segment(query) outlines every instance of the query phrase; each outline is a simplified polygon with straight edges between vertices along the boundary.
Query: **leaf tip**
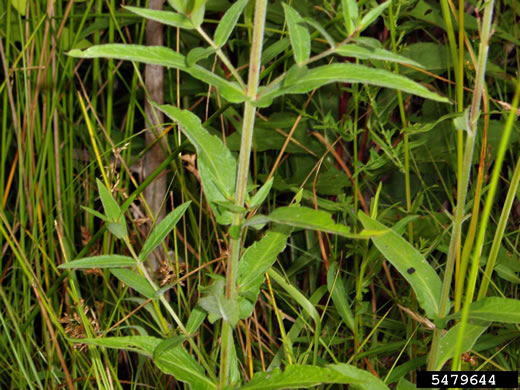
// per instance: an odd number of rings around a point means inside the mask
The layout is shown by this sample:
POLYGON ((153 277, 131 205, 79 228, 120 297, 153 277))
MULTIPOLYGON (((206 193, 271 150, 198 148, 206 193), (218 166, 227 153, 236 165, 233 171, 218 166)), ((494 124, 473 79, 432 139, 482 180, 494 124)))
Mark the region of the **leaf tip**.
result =
POLYGON ((83 57, 83 53, 85 52, 79 49, 73 49, 68 52, 67 53, 68 56, 73 57, 79 58, 83 57))

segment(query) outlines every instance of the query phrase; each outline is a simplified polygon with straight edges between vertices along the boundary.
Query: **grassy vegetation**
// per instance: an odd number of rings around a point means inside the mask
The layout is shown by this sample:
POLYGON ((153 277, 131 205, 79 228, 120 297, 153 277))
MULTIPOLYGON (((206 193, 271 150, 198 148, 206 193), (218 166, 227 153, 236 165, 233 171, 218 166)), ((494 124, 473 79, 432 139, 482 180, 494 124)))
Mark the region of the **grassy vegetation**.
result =
MULTIPOLYGON (((68 51, 106 43, 144 44, 146 20, 114 0, 58 1, 52 2, 0 0, 0 121, 0 299, 0 388, 188 388, 172 362, 192 359, 212 383, 244 385, 257 373, 282 368, 347 363, 401 389, 413 388, 417 371, 426 369, 519 370, 520 266, 517 187, 520 176, 518 117, 520 54, 520 8, 514 0, 496 2, 396 0, 372 20, 378 1, 318 1, 268 2, 263 33, 254 0, 248 1, 226 44, 205 53, 191 49, 205 47, 231 3, 224 0, 208 0, 202 25, 192 29, 164 28, 164 45, 184 55, 181 70, 165 67, 164 102, 191 112, 163 110, 169 117, 162 130, 166 160, 151 173, 144 168, 146 153, 155 147, 145 142, 145 132, 155 120, 146 117, 144 65, 113 58, 73 58, 68 51), (356 74, 306 89, 299 83, 320 65, 325 72, 329 63, 342 69, 358 64, 407 77, 428 88, 415 94, 391 81, 358 82, 356 74), (267 237, 284 251, 274 253, 250 315, 238 315, 240 288, 250 269, 237 266, 265 253, 243 250, 267 237), (238 161, 228 200, 201 170, 216 155, 227 156, 238 161), (159 175, 167 175, 167 192, 161 196, 168 216, 162 226, 151 213, 143 191, 159 175), (208 155, 178 128, 197 117, 208 132, 222 140, 208 155), (194 63, 247 92, 247 99, 233 99, 232 91, 211 87, 188 68, 194 63), (150 226, 161 226, 164 263, 156 273, 147 268, 150 226), (285 77, 273 102, 257 100, 256 79, 261 87, 285 77), (57 268, 74 260, 108 255, 94 266, 82 271, 57 268), (135 274, 124 268, 112 269, 116 261, 135 261, 135 274), (144 344, 127 336, 153 336, 157 344, 144 344), (249 199, 262 188, 269 192, 264 201, 249 199), (313 43, 306 54, 304 25, 313 43), (322 214, 309 208, 333 214, 334 224, 322 214), (250 151, 242 137, 249 133, 250 151), (296 204, 304 217, 295 217, 296 204), (212 311, 219 304, 230 307, 212 311)), ((126 6, 147 7, 146 1, 125 1, 126 6)), ((370 388, 370 384, 352 382, 354 387, 370 388)), ((220 167, 226 177, 226 157, 220 167)))

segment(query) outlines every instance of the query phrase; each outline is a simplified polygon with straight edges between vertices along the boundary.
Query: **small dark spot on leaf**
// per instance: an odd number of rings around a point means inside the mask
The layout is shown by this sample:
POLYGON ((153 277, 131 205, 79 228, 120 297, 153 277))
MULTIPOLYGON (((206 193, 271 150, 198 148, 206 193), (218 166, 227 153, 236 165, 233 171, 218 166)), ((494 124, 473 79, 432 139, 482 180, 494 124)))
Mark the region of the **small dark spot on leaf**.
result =
POLYGON ((432 11, 433 13, 433 9, 431 8, 429 9, 428 9, 424 12, 424 16, 425 16, 431 13, 432 11))
POLYGON ((413 274, 415 272, 415 268, 411 267, 410 268, 409 267, 407 271, 408 273, 409 274, 413 274))

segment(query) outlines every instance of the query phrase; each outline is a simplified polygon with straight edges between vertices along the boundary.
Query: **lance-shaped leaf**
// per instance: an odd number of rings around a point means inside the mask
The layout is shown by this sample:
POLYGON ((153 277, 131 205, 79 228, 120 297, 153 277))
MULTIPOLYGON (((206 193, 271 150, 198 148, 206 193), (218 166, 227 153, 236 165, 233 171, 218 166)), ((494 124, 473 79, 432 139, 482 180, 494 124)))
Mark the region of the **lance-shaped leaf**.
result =
POLYGON ((248 203, 249 208, 255 208, 260 206, 264 201, 268 195, 274 182, 274 178, 273 177, 266 182, 265 182, 248 203))
POLYGON ((277 40, 263 51, 261 60, 262 66, 268 63, 274 58, 289 48, 290 42, 288 38, 277 40))
POLYGON ((107 225, 108 230, 120 239, 124 238, 127 234, 126 221, 120 207, 119 206, 108 189, 106 187, 99 179, 96 179, 98 189, 103 206, 108 220, 107 225))
POLYGON ((64 269, 81 269, 104 268, 116 268, 134 266, 136 265, 136 261, 132 258, 127 256, 115 255, 101 255, 99 256, 89 257, 76 260, 63 264, 62 264, 57 268, 64 269))
POLYGON ((155 291, 151 285, 144 277, 137 273, 137 271, 121 268, 117 268, 115 269, 110 269, 110 272, 118 279, 126 285, 131 288, 138 292, 147 298, 153 298, 155 291))
POLYGON ((172 119, 180 124, 181 129, 186 136, 195 147, 197 151, 199 161, 202 160, 216 186, 227 196, 231 197, 234 192, 236 173, 236 162, 230 151, 218 137, 212 135, 203 127, 199 118, 192 113, 186 110, 182 110, 170 105, 163 105, 158 107, 162 111, 172 119))
POLYGON ((226 225, 231 223, 232 213, 219 205, 223 202, 229 202, 233 197, 235 184, 236 170, 236 161, 229 150, 218 137, 209 134, 202 126, 199 118, 188 111, 179 109, 172 106, 164 105, 159 107, 167 115, 174 120, 180 123, 181 129, 197 150, 199 171, 202 184, 205 194, 216 217, 218 223, 226 225))
POLYGON ((417 297, 418 302, 429 318, 433 319, 439 317, 441 290, 441 280, 435 271, 426 260, 422 254, 409 243, 396 233, 377 221, 360 211, 358 216, 364 227, 371 230, 383 232, 384 234, 377 236, 371 238, 375 245, 385 257, 401 274, 411 285, 417 297))
MULTIPOLYGON (((474 320, 480 320, 493 322, 497 322, 517 324, 520 323, 520 300, 516 299, 496 297, 490 297, 471 303, 469 309, 469 319, 474 320)), ((451 319, 457 319, 461 317, 461 312, 457 312, 457 313, 448 317, 451 319)))
POLYGON ((96 45, 84 50, 74 49, 68 52, 69 56, 80 58, 108 58, 133 61, 162 66, 183 69, 185 68, 185 63, 184 56, 167 47, 157 46, 148 46, 129 44, 106 44, 102 45, 96 45))
POLYGON ((158 225, 154 227, 152 231, 146 240, 141 251, 139 255, 140 260, 144 261, 148 256, 165 238, 173 229, 188 207, 191 202, 192 201, 188 201, 179 206, 173 211, 168 214, 158 225))
POLYGON ((246 225, 251 226, 273 222, 278 224, 291 226, 293 227, 320 231, 335 234, 349 238, 369 238, 373 232, 362 232, 359 234, 352 233, 348 227, 334 222, 331 215, 327 212, 321 210, 317 210, 305 207, 282 207, 275 209, 270 215, 259 215, 252 218, 246 222, 246 225))
POLYGON ((350 305, 347 299, 347 292, 345 291, 345 287, 343 279, 339 273, 337 261, 330 264, 327 274, 327 286, 333 302, 344 323, 353 331, 355 330, 354 316, 350 307, 350 305))
POLYGON ((69 51, 67 55, 80 58, 107 58, 134 61, 148 64, 165 66, 182 70, 190 74, 195 78, 218 88, 220 94, 228 101, 234 103, 240 103, 246 100, 246 96, 243 90, 237 83, 228 81, 206 69, 198 65, 187 67, 185 57, 169 48, 160 46, 149 46, 125 44, 108 44, 93 46, 83 51, 76 49, 69 51))
POLYGON ((163 354, 167 353, 170 349, 174 348, 180 345, 185 341, 186 341, 186 337, 184 336, 173 336, 173 337, 166 339, 162 340, 155 349, 153 355, 153 357, 154 361, 159 359, 161 358, 163 354))
POLYGON ((169 5, 178 12, 182 14, 185 14, 187 10, 187 4, 186 0, 168 0, 169 5))
POLYGON ((311 18, 304 18, 305 23, 306 23, 316 29, 327 41, 330 47, 333 48, 337 45, 336 44, 334 40, 324 27, 320 25, 317 21, 311 18))
MULTIPOLYGON (((158 368, 166 374, 174 376, 176 380, 187 383, 194 389, 216 389, 216 385, 208 376, 204 370, 182 345, 177 345, 165 352, 160 354, 154 361, 158 368)), ((163 340, 150 336, 125 336, 121 337, 109 337, 90 339, 79 339, 78 342, 105 347, 137 352, 149 357, 153 357, 154 352, 163 340)))
POLYGON ((362 31, 372 24, 381 14, 386 8, 391 5, 391 0, 387 0, 387 1, 377 6, 370 9, 363 17, 360 23, 360 31, 362 31))
POLYGON ((324 85, 337 82, 346 83, 360 83, 372 85, 399 90, 425 98, 441 102, 449 102, 449 100, 430 91, 425 87, 420 84, 415 82, 408 78, 382 69, 371 68, 363 65, 347 63, 335 63, 311 69, 304 73, 300 79, 289 82, 281 80, 262 89, 255 103, 262 107, 270 104, 273 99, 284 94, 296 94, 309 92, 324 85))
POLYGON ((269 230, 261 240, 257 241, 248 248, 244 253, 239 263, 238 274, 238 286, 240 294, 247 297, 252 303, 256 302, 260 287, 264 280, 265 274, 274 263, 278 255, 285 249, 289 232, 269 230))
POLYGON ((228 9, 220 21, 215 32, 214 37, 214 42, 217 47, 222 47, 227 41, 230 35, 237 24, 238 20, 249 0, 238 0, 228 9))
POLYGON ((357 0, 341 0, 343 17, 344 18, 345 26, 349 35, 353 34, 356 28, 358 20, 359 14, 359 10, 357 0))
POLYGON ((312 388, 321 384, 350 384, 360 389, 381 390, 388 390, 388 387, 379 379, 368 372, 347 364, 332 364, 321 367, 310 365, 288 365, 283 371, 276 369, 270 372, 263 372, 255 373, 252 379, 246 384, 240 387, 242 390, 272 390, 281 389, 312 388))
POLYGON ((311 37, 304 20, 297 11, 285 3, 282 3, 288 28, 291 45, 293 49, 293 52, 296 63, 300 66, 304 64, 309 59, 311 51, 311 37))
MULTIPOLYGON (((462 324, 460 323, 454 326, 445 334, 441 338, 436 362, 433 369, 436 371, 441 370, 443 366, 448 360, 453 358, 455 354, 457 342, 459 337, 459 328, 462 324)), ((461 354, 470 351, 478 339, 488 327, 488 325, 467 323, 463 337, 461 354)))
POLYGON ((204 48, 202 47, 196 47, 192 49, 191 49, 187 56, 186 57, 186 64, 188 67, 192 67, 194 65, 199 61, 209 57, 210 56, 217 51, 216 50, 216 49, 209 47, 204 48))
POLYGON ((421 68, 423 66, 415 61, 407 57, 396 54, 383 48, 370 46, 362 43, 357 44, 348 44, 340 46, 336 49, 336 53, 346 57, 350 57, 369 60, 379 60, 411 65, 421 68))
POLYGON ((185 16, 181 14, 169 11, 149 9, 129 6, 125 6, 124 8, 138 15, 150 20, 156 21, 169 26, 178 27, 185 29, 194 29, 192 22, 185 16))
POLYGON ((186 329, 189 334, 194 334, 199 328, 200 327, 207 316, 207 312, 204 309, 197 305, 193 309, 190 315, 186 324, 186 329))
POLYGON ((193 25, 197 28, 202 24, 204 17, 205 11, 205 7, 207 0, 189 0, 188 3, 190 7, 189 12, 186 12, 190 19, 193 25))
POLYGON ((304 93, 332 82, 357 83, 364 83, 389 88, 396 89, 422 97, 441 102, 448 102, 448 99, 442 97, 430 91, 425 87, 403 76, 397 75, 382 69, 376 69, 361 65, 348 63, 338 63, 334 64, 326 65, 317 68, 311 69, 298 82, 291 85, 286 84, 284 89, 286 93, 304 93))
POLYGON ((232 221, 232 212, 227 208, 220 205, 230 203, 230 200, 223 194, 227 193, 221 186, 217 186, 216 182, 204 158, 200 158, 198 162, 199 173, 203 189, 206 196, 210 203, 211 208, 215 214, 218 223, 224 225, 229 225, 232 221))

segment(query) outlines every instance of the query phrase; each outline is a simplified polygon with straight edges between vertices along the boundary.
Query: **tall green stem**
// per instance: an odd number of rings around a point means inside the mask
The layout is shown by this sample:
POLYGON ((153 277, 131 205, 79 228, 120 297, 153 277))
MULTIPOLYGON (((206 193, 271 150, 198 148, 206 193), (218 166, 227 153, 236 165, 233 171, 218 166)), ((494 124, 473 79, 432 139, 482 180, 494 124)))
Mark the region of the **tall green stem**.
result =
MULTIPOLYGON (((249 164, 251 153, 256 110, 255 102, 257 95, 261 64, 261 57, 265 23, 267 6, 267 0, 256 0, 254 26, 249 66, 248 86, 247 95, 249 100, 245 103, 241 143, 235 192, 235 204, 242 207, 245 200, 249 170, 249 164)), ((236 300, 236 285, 238 266, 241 249, 241 233, 231 238, 226 274, 226 299, 236 300)), ((228 384, 233 350, 233 332, 232 325, 226 320, 222 321, 222 339, 220 373, 220 383, 222 387, 228 384)), ((241 227, 244 217, 244 213, 234 213, 231 230, 235 232, 241 232, 241 227)))
MULTIPOLYGON (((445 318, 448 307, 449 295, 456 256, 461 242, 461 231, 464 214, 464 210, 471 169, 474 148, 477 130, 477 121, 479 116, 481 103, 482 91, 484 87, 484 80, 489 44, 492 14, 494 1, 490 0, 486 4, 481 32, 478 62, 476 78, 473 94, 472 104, 470 108, 469 113, 466 144, 463 163, 462 176, 459 177, 456 210, 452 234, 442 288, 439 315, 440 319, 445 318)), ((441 328, 437 327, 434 332, 430 356, 429 355, 428 369, 432 370, 436 361, 440 342, 441 328)), ((457 345, 457 351, 453 360, 453 368, 460 361, 459 357, 461 349, 460 341, 457 345)), ((463 312, 461 331, 460 335, 462 336, 465 325, 464 316, 463 312)), ((470 285, 471 281, 467 284, 470 285)))

